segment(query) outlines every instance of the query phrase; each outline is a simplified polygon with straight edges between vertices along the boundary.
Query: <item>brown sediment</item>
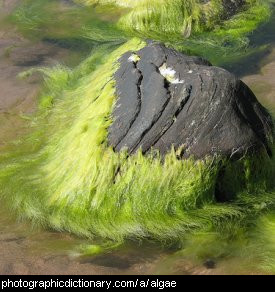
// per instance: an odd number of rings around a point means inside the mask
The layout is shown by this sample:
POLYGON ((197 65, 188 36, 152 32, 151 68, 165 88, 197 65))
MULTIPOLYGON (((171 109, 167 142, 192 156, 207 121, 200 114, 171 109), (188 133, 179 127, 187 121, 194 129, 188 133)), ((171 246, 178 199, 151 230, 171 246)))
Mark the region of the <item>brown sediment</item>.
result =
POLYGON ((136 244, 96 256, 75 257, 72 252, 75 251, 80 244, 89 244, 87 240, 76 239, 68 234, 55 232, 44 231, 37 229, 31 229, 29 225, 17 222, 2 208, 0 208, 0 275, 38 275, 42 274, 53 275, 97 275, 108 274, 113 275, 120 274, 148 275, 152 274, 161 275, 165 274, 182 275, 216 275, 239 274, 260 274, 264 272, 250 267, 254 266, 248 261, 244 263, 237 258, 218 260, 208 260, 213 261, 214 265, 210 266, 205 262, 198 260, 191 260, 179 254, 175 254, 173 250, 169 251, 164 251, 160 248, 151 244, 144 244, 140 246, 136 244))
POLYGON ((261 68, 259 73, 252 75, 244 76, 242 79, 253 91, 261 103, 267 108, 274 114, 275 112, 275 84, 274 80, 275 76, 275 46, 270 54, 263 60, 263 65, 261 68))
MULTIPOLYGON (((34 74, 27 79, 21 80, 17 75, 31 68, 38 67, 52 66, 56 64, 60 61, 64 61, 69 55, 69 50, 64 48, 57 47, 53 44, 41 42, 36 43, 26 39, 17 32, 14 27, 6 25, 1 25, 0 30, 0 150, 6 145, 8 141, 14 140, 26 131, 26 121, 20 116, 23 114, 30 114, 34 112, 36 108, 36 101, 42 82, 42 77, 38 74, 34 74)), ((0 2, 0 21, 21 1, 15 0, 4 1, 0 2)))
POLYGON ((21 0, 0 0, 0 17, 2 13, 2 15, 6 15, 8 14, 15 8, 17 4, 19 4, 21 0))

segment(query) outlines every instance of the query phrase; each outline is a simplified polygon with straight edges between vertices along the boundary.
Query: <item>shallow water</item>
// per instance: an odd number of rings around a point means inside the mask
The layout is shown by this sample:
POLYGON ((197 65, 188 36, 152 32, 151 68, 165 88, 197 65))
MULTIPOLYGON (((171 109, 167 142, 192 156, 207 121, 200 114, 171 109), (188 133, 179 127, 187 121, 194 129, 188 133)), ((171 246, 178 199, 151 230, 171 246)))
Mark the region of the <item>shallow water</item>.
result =
MULTIPOLYGON (((187 258, 174 250, 167 250, 151 243, 132 242, 125 246, 111 252, 91 257, 77 256, 78 247, 83 244, 90 244, 90 241, 78 239, 68 234, 42 230, 27 223, 18 222, 2 205, 0 209, 0 274, 258 274, 263 272, 255 268, 257 263, 241 260, 235 257, 223 259, 215 262, 211 259, 206 263, 194 258, 187 258)), ((69 46, 65 41, 43 40, 39 39, 31 40, 24 36, 11 24, 4 24, 0 28, 0 147, 5 147, 7 142, 15 139, 28 130, 28 121, 21 117, 36 110, 36 98, 42 86, 42 78, 37 73, 26 80, 17 79, 17 74, 30 68, 42 66, 52 66, 60 62, 69 66, 75 66, 87 53, 89 46, 69 46)), ((271 111, 275 111, 275 33, 274 29, 275 16, 269 23, 258 30, 251 38, 253 45, 268 45, 262 52, 242 60, 237 64, 225 65, 228 69, 237 74, 250 86, 264 106, 271 111)), ((2 19, 16 7, 20 0, 1 0, 0 4, 1 10, 0 16, 2 19)), ((68 5, 67 1, 60 1, 68 5)))

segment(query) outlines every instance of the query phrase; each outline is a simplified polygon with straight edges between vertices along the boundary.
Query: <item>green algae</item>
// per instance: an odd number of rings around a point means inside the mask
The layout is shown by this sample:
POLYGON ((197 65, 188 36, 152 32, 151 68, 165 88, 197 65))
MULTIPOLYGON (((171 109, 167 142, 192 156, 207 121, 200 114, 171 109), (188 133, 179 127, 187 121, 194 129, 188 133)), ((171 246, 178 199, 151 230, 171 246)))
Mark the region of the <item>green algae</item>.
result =
POLYGON ((114 23, 121 13, 116 9, 115 14, 110 8, 106 9, 96 9, 78 6, 61 4, 62 2, 54 0, 24 0, 19 5, 6 20, 16 26, 19 32, 30 39, 49 41, 71 48, 80 49, 86 48, 90 49, 99 43, 111 42, 118 43, 125 42, 126 38, 125 34, 117 28, 114 23), (105 20, 106 11, 111 17, 105 20))
MULTIPOLYGON (((143 41, 132 37, 137 35, 143 38, 148 37, 163 41, 167 44, 180 50, 210 56, 220 46, 220 52, 231 57, 248 43, 245 36, 256 28, 269 14, 267 7, 260 2, 250 2, 251 6, 230 19, 205 27, 200 26, 200 10, 186 9, 181 16, 169 15, 171 7, 161 6, 161 14, 168 11, 161 28, 171 23, 169 29, 156 30, 157 17, 151 24, 156 29, 150 29, 147 24, 138 30, 129 25, 129 18, 135 19, 131 11, 122 12, 121 18, 114 21, 99 19, 90 22, 89 17, 71 30, 68 22, 54 14, 52 29, 48 29, 48 14, 39 16, 37 12, 47 10, 49 14, 56 10, 55 1, 34 1, 28 0, 12 16, 13 22, 22 24, 21 29, 40 39, 49 38, 83 42, 90 41, 98 47, 76 68, 70 69, 60 65, 51 69, 43 68, 37 69, 45 75, 45 87, 39 103, 39 110, 36 116, 30 118, 33 133, 19 141, 8 151, 0 154, 0 192, 5 201, 22 219, 27 219, 42 226, 60 231, 66 231, 88 238, 100 238, 112 244, 83 246, 83 254, 97 254, 131 239, 149 239, 167 245, 175 245, 185 248, 184 253, 205 259, 244 254, 247 245, 250 253, 254 253, 263 268, 274 271, 274 242, 268 235, 274 233, 273 214, 275 206, 275 189, 274 180, 275 170, 274 155, 271 159, 264 151, 255 157, 246 156, 234 163, 218 157, 197 161, 193 159, 179 160, 174 149, 163 160, 156 152, 144 157, 141 153, 128 157, 127 152, 115 153, 107 144, 107 129, 112 122, 111 113, 116 100, 113 75, 118 67, 117 59, 126 51, 136 51, 146 45, 143 41), (192 30, 186 21, 180 29, 172 20, 184 20, 189 17, 187 13, 192 14, 192 30), (217 187, 229 194, 229 202, 221 202, 217 194, 217 187), (226 170, 223 179, 219 175, 221 169, 226 170), (190 33, 182 35, 182 29, 187 29, 190 33), (36 5, 28 12, 29 4, 36 5), (61 24, 63 29, 53 30, 61 24)), ((21 75, 32 74, 28 72, 21 75)))
POLYGON ((249 42, 248 35, 257 29, 258 26, 268 20, 271 14, 270 1, 252 0, 247 0, 243 6, 232 15, 227 15, 224 1, 218 0, 213 0, 205 4, 197 0, 175 0, 169 1, 161 0, 147 1, 149 0, 137 1, 113 1, 77 0, 87 5, 105 5, 110 2, 119 6, 129 7, 130 11, 121 16, 117 23, 117 27, 131 36, 135 36, 157 40, 163 42, 167 45, 189 54, 193 54, 205 57, 216 64, 227 61, 228 62, 248 54, 252 54, 253 50, 249 49, 249 42))
POLYGON ((150 1, 146 0, 140 1, 110 1, 78 0, 74 2, 87 5, 65 5, 55 0, 23 0, 22 2, 9 18, 12 23, 17 25, 19 31, 30 38, 46 40, 79 50, 85 48, 90 49, 101 43, 108 43, 121 44, 134 37, 157 40, 163 42, 167 45, 185 53, 198 55, 207 58, 216 65, 232 62, 238 62, 241 57, 255 53, 262 48, 249 48, 249 35, 256 30, 259 25, 269 20, 271 13, 270 0, 246 0, 244 5, 232 15, 228 15, 222 0, 213 0, 204 5, 199 0, 173 0, 169 1, 159 0, 150 1))

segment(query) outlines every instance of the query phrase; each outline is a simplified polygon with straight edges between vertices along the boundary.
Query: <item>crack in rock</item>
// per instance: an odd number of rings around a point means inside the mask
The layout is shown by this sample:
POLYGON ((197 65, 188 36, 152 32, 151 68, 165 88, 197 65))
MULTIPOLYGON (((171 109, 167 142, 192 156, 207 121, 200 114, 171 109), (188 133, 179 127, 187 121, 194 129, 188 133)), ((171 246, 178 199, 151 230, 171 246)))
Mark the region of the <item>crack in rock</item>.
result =
POLYGON ((117 100, 112 114, 113 122, 109 128, 108 142, 116 152, 126 148, 131 155, 140 149, 144 154, 155 148, 163 156, 173 148, 185 150, 180 152, 182 158, 193 156, 198 159, 210 155, 222 155, 232 159, 243 155, 247 152, 265 150, 271 155, 270 145, 273 141, 274 129, 272 119, 268 112, 262 107, 250 89, 233 75, 224 69, 212 66, 209 62, 201 58, 187 56, 163 45, 152 42, 138 52, 128 52, 119 59, 120 67, 115 74, 117 100))

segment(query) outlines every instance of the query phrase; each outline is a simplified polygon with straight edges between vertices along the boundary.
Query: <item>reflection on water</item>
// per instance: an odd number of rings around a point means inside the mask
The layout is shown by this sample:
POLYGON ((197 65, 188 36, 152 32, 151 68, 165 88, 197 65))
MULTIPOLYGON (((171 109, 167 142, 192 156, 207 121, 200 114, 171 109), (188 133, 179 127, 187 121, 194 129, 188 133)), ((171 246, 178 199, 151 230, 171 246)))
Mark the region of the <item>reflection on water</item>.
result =
MULTIPOLYGON (((262 272, 253 267, 253 263, 235 258, 228 258, 217 261, 209 259, 205 262, 194 259, 188 259, 179 253, 172 250, 168 251, 150 243, 140 243, 136 242, 107 253, 91 257, 75 257, 74 255, 80 245, 90 243, 89 241, 76 238, 65 233, 60 233, 42 230, 29 224, 18 222, 1 204, 0 211, 0 274, 237 274, 256 274, 262 272)), ((26 123, 19 115, 35 111, 36 97, 41 87, 41 76, 35 75, 29 79, 22 81, 16 77, 18 73, 34 66, 51 66, 60 62, 72 66, 80 61, 87 52, 86 50, 79 51, 76 46, 68 48, 65 42, 61 40, 57 42, 49 39, 32 42, 24 38, 11 26, 0 26, 0 33, 0 147, 4 147, 7 141, 14 139, 27 130, 26 123)), ((231 66, 231 70, 237 73, 252 89, 263 104, 272 111, 275 111, 275 84, 274 80, 275 72, 275 34, 274 30, 275 16, 270 23, 259 29, 258 33, 251 37, 252 43, 268 45, 262 52, 244 60, 238 65, 231 66)), ((14 0, 5 1, 1 0, 0 16, 9 13, 19 1, 14 0)))

